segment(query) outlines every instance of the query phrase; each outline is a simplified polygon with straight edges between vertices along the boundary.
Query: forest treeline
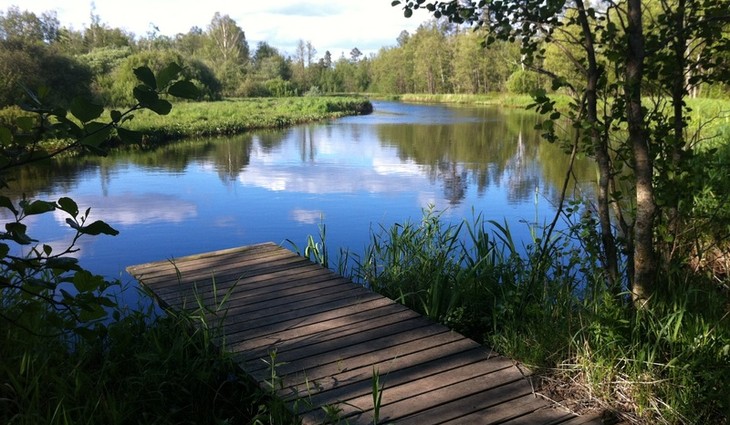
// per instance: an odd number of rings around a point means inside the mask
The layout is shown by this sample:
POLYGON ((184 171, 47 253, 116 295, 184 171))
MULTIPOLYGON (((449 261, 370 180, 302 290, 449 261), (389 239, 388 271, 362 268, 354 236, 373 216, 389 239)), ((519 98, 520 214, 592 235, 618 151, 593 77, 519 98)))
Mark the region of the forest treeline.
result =
MULTIPOLYGON (((565 75, 569 65, 565 59, 568 52, 559 49, 557 44, 548 45, 540 75, 524 67, 518 41, 498 41, 485 47, 486 33, 436 20, 425 22, 413 34, 403 30, 391 46, 384 46, 377 53, 366 56, 354 45, 348 57, 333 58, 329 51, 320 54, 310 41, 299 40, 294 53, 284 52, 264 40, 250 47, 244 29, 227 14, 216 13, 205 28, 193 27, 188 32, 169 36, 153 30, 141 36, 107 25, 92 9, 90 26, 77 30, 63 26, 54 10, 38 15, 14 6, 0 13, 0 108, 22 101, 26 89, 48 88, 49 103, 67 101, 76 96, 94 97, 103 104, 122 105, 133 102, 131 92, 136 82, 133 69, 143 64, 158 69, 172 60, 184 66, 185 77, 196 82, 205 100, 215 100, 225 97, 252 97, 289 96, 315 93, 368 92, 390 94, 417 93, 452 93, 477 94, 498 92, 527 93, 539 88, 549 89, 549 74, 565 75)), ((692 91, 693 96, 724 97, 730 93, 728 85, 698 85, 692 91)))

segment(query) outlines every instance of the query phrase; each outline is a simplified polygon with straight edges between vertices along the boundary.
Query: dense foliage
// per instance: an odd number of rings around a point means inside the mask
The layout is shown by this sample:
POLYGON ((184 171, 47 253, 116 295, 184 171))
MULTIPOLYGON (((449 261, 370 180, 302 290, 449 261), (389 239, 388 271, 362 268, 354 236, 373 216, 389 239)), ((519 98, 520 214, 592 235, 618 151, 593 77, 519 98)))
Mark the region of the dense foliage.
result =
MULTIPOLYGON (((131 68, 142 64, 155 68, 156 64, 174 60, 186 68, 186 76, 199 82, 205 98, 292 96, 308 93, 373 92, 393 94, 414 93, 443 94, 447 93, 478 94, 501 92, 525 93, 536 88, 551 89, 550 75, 566 76, 576 88, 581 76, 572 70, 570 58, 580 51, 580 34, 569 24, 551 36, 563 43, 545 46, 540 75, 525 74, 524 52, 520 46, 519 37, 495 40, 486 48, 485 40, 494 35, 489 28, 472 29, 443 19, 425 22, 413 33, 403 32, 393 39, 393 46, 384 46, 376 54, 365 56, 354 46, 349 56, 333 57, 329 51, 319 52, 312 43, 300 40, 294 52, 283 52, 265 41, 250 47, 244 31, 230 16, 217 12, 207 24, 173 36, 153 32, 137 35, 107 26, 92 9, 92 23, 79 31, 63 27, 52 11, 38 16, 15 7, 0 13, 0 57, 12 56, 13 60, 0 61, 3 84, 0 88, 0 106, 14 104, 22 99, 22 92, 16 87, 19 80, 35 91, 42 85, 51 86, 56 93, 67 93, 67 89, 92 91, 103 103, 131 101, 123 86, 129 84, 131 68), (63 58, 68 69, 52 86, 45 81, 51 77, 45 56, 63 58), (115 82, 118 77, 126 82, 115 82)), ((691 96, 725 96, 730 89, 726 82, 700 80, 693 82, 691 96)), ((718 52, 718 56, 727 62, 727 52, 718 52)))
MULTIPOLYGON (((509 228, 498 222, 485 222, 481 216, 450 225, 435 211, 425 211, 421 221, 401 223, 374 231, 366 253, 352 264, 339 264, 340 269, 352 268, 353 278, 433 319, 491 346, 501 353, 521 360, 551 379, 562 383, 541 388, 550 398, 561 398, 566 406, 579 410, 588 406, 615 410, 622 420, 632 423, 726 423, 730 409, 730 328, 728 324, 727 299, 719 296, 711 276, 697 274, 690 270, 676 271, 667 283, 669 290, 654 300, 654 308, 633 313, 605 285, 603 273, 595 256, 598 240, 593 223, 581 213, 576 203, 570 216, 576 220, 567 232, 546 239, 548 229, 531 228, 535 240, 523 246, 514 241, 509 228), (573 382, 566 392, 564 382, 573 382)), ((319 249, 309 254, 316 258, 326 258, 319 249)))

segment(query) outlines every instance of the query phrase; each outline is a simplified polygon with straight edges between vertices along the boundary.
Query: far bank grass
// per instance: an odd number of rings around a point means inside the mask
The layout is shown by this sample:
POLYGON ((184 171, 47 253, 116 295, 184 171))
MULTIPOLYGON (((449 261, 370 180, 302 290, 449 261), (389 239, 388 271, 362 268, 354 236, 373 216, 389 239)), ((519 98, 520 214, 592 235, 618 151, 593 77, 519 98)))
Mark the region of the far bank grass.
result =
POLYGON ((260 129, 283 128, 303 123, 320 121, 350 115, 366 114, 372 112, 372 106, 366 98, 353 96, 341 97, 328 97, 250 98, 229 99, 217 102, 185 102, 175 103, 169 115, 161 116, 149 111, 142 111, 136 114, 134 119, 125 126, 129 129, 143 132, 153 141, 161 141, 204 136, 229 135, 260 129))
MULTIPOLYGON (((511 108, 526 108, 534 103, 534 99, 530 95, 524 94, 495 93, 485 94, 420 94, 413 93, 400 95, 384 96, 379 97, 406 102, 441 103, 469 105, 487 105, 511 108)), ((693 121, 709 122, 713 126, 730 126, 730 99, 693 98, 685 100, 691 111, 690 116, 693 121)), ((571 98, 567 95, 554 93, 549 95, 555 101, 558 108, 563 109, 569 105, 571 98)), ((371 98, 378 98, 380 95, 372 95, 371 98)))
MULTIPOLYGON (((423 94, 413 93, 389 96, 390 99, 406 102, 441 103, 482 106, 499 106, 511 108, 525 108, 535 102, 530 95, 524 94, 518 94, 500 93, 496 92, 485 94, 423 94)), ((570 100, 568 96, 556 95, 558 101, 567 105, 570 100)), ((377 98, 377 95, 373 95, 372 98, 377 98)))

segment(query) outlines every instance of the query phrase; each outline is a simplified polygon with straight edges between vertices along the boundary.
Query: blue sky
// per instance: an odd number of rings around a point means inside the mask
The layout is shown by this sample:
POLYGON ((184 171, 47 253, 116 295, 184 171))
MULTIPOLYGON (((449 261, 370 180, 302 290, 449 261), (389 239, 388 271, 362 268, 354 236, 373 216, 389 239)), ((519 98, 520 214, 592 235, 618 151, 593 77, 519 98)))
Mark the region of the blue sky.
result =
MULTIPOLYGON (((356 47, 366 54, 375 53, 380 47, 396 45, 396 39, 403 29, 414 32, 419 25, 429 18, 425 13, 416 13, 409 19, 404 18, 400 7, 391 7, 391 0, 288 0, 266 1, 239 0, 235 2, 220 0, 94 0, 96 14, 109 26, 123 28, 138 35, 144 35, 156 26, 162 34, 171 35, 188 31, 193 25, 205 29, 216 11, 227 14, 243 29, 252 50, 258 41, 266 41, 283 52, 292 54, 298 40, 311 41, 320 56, 328 49, 336 60, 343 53, 347 56, 352 48, 356 47)), ((62 25, 80 30, 90 23, 91 0, 0 0, 0 10, 4 11, 15 4, 22 10, 29 10, 38 14, 45 11, 55 10, 62 25)))

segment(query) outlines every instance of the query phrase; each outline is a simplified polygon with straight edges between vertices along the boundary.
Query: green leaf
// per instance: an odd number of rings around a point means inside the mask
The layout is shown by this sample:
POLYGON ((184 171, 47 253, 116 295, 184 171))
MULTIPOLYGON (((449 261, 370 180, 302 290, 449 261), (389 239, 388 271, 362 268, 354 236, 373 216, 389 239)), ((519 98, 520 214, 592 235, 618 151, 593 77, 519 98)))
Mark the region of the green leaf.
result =
POLYGON ((15 207, 12 202, 8 197, 4 196, 0 196, 0 207, 3 207, 9 209, 14 215, 18 215, 18 211, 15 207))
POLYGON ((79 312, 79 320, 82 322, 89 322, 97 320, 104 318, 107 314, 105 310, 101 306, 97 304, 89 304, 83 307, 87 307, 79 312))
POLYGON ((147 66, 141 66, 143 67, 135 68, 133 71, 136 77, 145 85, 153 90, 157 88, 157 85, 155 77, 152 71, 147 66))
POLYGON ((84 129, 87 134, 80 141, 81 144, 97 148, 108 139, 111 134, 113 127, 99 122, 91 122, 86 125, 84 129))
POLYGON ((110 116, 111 118, 114 123, 117 123, 122 120, 123 116, 121 112, 117 110, 113 110, 110 112, 110 116))
POLYGON ((399 5, 402 2, 399 0, 395 0, 391 2, 391 6, 393 6, 391 7, 399 5))
POLYGON ((172 84, 168 90, 168 93, 174 96, 187 99, 196 99, 200 96, 200 92, 198 88, 192 82, 188 81, 178 81, 172 84))
POLYGON ((12 143, 12 133, 8 128, 4 127, 0 127, 0 144, 4 145, 8 145, 12 143))
POLYGON ((26 116, 21 116, 23 117, 18 117, 16 120, 16 124, 21 130, 25 131, 29 131, 33 129, 35 125, 36 121, 34 117, 26 116))
POLYGON ((77 203, 72 199, 68 197, 62 197, 57 202, 58 206, 61 210, 66 212, 72 216, 75 217, 78 215, 79 211, 77 203))
POLYGON ((63 272, 67 272, 73 270, 78 270, 78 259, 71 257, 57 257, 47 259, 46 263, 46 267, 51 269, 56 270, 63 272))
POLYGON ((95 341, 99 339, 100 333, 96 331, 83 326, 80 326, 76 328, 75 327, 74 332, 85 340, 88 341, 95 341))
POLYGON ((26 215, 34 215, 46 213, 54 210, 56 205, 50 202, 38 200, 36 200, 24 206, 23 210, 26 215))
POLYGON ((85 99, 77 97, 72 102, 70 106, 70 110, 73 115, 83 123, 91 121, 101 116, 103 112, 103 106, 95 104, 85 99))
POLYGON ((168 101, 161 99, 156 100, 156 101, 149 104, 145 106, 156 113, 160 115, 167 115, 171 111, 172 105, 168 101))
POLYGON ((81 292, 90 292, 96 290, 104 284, 104 280, 101 276, 93 274, 86 270, 82 270, 74 273, 73 283, 77 290, 81 292))
POLYGON ((10 250, 8 245, 4 243, 0 243, 0 258, 5 258, 9 252, 9 250, 10 250))
POLYGON ((104 222, 99 220, 94 222, 87 226, 83 226, 79 229, 81 233, 91 235, 96 235, 103 234, 115 236, 120 233, 104 222))
POLYGON ((135 98, 138 102, 144 106, 146 106, 158 100, 159 98, 158 94, 153 90, 148 87, 140 85, 133 89, 133 94, 135 98))
POLYGON ((410 18, 412 16, 413 12, 410 8, 408 8, 404 10, 404 17, 406 18, 410 18))
POLYGON ((6 231, 11 235, 11 239, 20 244, 24 245, 29 244, 34 241, 25 233, 27 228, 24 224, 16 222, 10 222, 5 224, 6 231))
POLYGON ((170 62, 163 70, 158 73, 157 84, 157 89, 160 90, 164 89, 168 84, 176 78, 183 69, 175 62, 170 62))
POLYGON ((130 144, 140 144, 143 139, 143 133, 136 131, 129 130, 122 128, 117 128, 117 133, 122 142, 130 144))

